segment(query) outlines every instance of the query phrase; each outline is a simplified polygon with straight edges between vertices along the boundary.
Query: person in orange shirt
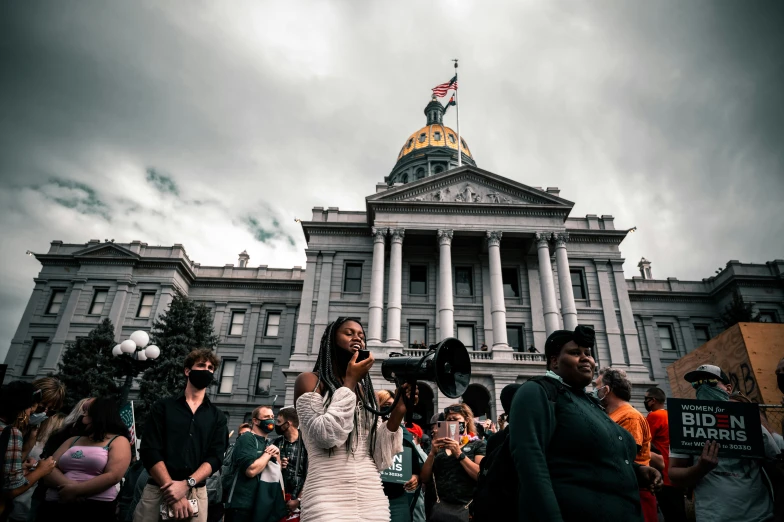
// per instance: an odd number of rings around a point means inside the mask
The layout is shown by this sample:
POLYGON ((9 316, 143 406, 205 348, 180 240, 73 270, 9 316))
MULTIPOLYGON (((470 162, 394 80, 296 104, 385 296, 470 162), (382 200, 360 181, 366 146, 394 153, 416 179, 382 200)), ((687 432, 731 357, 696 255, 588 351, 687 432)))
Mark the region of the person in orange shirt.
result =
POLYGON ((665 409, 666 395, 664 391, 657 387, 647 389, 644 401, 645 408, 649 412, 646 418, 651 432, 652 465, 658 468, 662 474, 664 486, 656 495, 658 503, 663 515, 665 522, 686 522, 684 491, 680 488, 673 486, 669 478, 669 427, 667 410, 665 409), (653 459, 657 454, 653 452, 659 452, 661 461, 661 468, 657 467, 653 459))
MULTIPOLYGON (((630 404, 632 386, 626 375, 625 371, 611 368, 604 368, 599 373, 594 384, 597 397, 605 408, 606 412, 612 420, 631 434, 637 444, 637 453, 634 461, 643 466, 649 466, 651 459, 650 447, 652 438, 651 431, 645 417, 630 404)), ((643 515, 645 522, 658 522, 657 504, 656 497, 649 489, 640 489, 640 495, 643 515)))

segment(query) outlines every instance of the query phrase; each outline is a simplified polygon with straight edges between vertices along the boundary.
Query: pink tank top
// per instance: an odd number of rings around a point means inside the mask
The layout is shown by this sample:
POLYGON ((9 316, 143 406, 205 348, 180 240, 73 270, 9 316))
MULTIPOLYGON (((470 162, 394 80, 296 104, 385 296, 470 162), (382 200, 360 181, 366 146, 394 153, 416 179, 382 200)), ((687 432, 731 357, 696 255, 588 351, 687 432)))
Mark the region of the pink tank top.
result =
MULTIPOLYGON (((108 448, 117 436, 115 436, 104 447, 74 445, 78 439, 64 452, 57 463, 57 466, 67 478, 77 482, 84 482, 100 475, 104 472, 108 459, 108 448)), ((119 493, 115 484, 106 490, 87 498, 91 500, 104 501, 114 501, 119 493)), ((59 494, 57 488, 48 488, 46 495, 46 501, 59 501, 59 494)))

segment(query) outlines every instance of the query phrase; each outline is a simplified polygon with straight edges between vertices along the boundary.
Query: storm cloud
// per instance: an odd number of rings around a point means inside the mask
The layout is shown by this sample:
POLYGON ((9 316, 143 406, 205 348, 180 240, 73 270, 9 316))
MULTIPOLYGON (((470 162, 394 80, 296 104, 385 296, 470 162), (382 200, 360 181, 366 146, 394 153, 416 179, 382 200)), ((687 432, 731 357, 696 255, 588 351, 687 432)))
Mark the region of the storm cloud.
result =
MULTIPOLYGON (((0 98, 0 223, 4 229, 0 260, 0 357, 9 346, 40 265, 24 251, 45 252, 51 239, 82 243, 92 238, 184 245, 195 262, 223 266, 247 248, 252 265, 304 266, 304 239, 295 218, 309 218, 311 206, 364 209, 364 199, 391 169, 406 137, 424 124, 423 110, 433 86, 452 77, 451 58, 460 58, 460 128, 480 167, 532 186, 559 186, 563 197, 576 203, 572 215, 614 214, 617 228, 639 228, 621 244, 627 276, 634 275, 641 255, 651 260, 657 278, 702 279, 731 258, 754 263, 784 257, 781 200, 784 195, 784 99, 784 7, 777 1, 422 2, 5 2, 0 19, 0 98)), ((450 110, 445 122, 454 127, 454 111, 450 110)))

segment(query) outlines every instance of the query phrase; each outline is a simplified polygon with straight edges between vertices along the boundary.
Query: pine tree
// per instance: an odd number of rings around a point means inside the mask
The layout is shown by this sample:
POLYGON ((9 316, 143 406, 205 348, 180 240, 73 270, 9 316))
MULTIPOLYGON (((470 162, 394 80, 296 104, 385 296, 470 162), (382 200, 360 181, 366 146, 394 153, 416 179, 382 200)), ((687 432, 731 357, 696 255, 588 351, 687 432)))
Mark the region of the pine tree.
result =
POLYGON ((744 303, 743 299, 739 291, 735 289, 732 300, 726 307, 724 313, 720 316, 725 330, 740 322, 759 322, 759 314, 754 314, 752 305, 744 303))
POLYGON ((122 391, 115 380, 122 370, 110 352, 116 344, 114 337, 114 328, 112 323, 109 319, 105 319, 85 337, 80 338, 75 342, 68 343, 58 366, 58 372, 55 376, 66 385, 67 393, 63 410, 70 411, 80 399, 87 397, 111 397, 119 400, 122 391))
POLYGON ((151 342, 160 347, 160 356, 152 362, 142 376, 140 387, 140 400, 135 406, 137 425, 143 427, 150 408, 156 401, 179 393, 184 389, 185 383, 183 364, 185 356, 194 349, 201 348, 214 349, 218 339, 213 333, 212 318, 209 309, 202 304, 198 304, 178 292, 174 297, 168 310, 155 321, 151 333, 151 342))

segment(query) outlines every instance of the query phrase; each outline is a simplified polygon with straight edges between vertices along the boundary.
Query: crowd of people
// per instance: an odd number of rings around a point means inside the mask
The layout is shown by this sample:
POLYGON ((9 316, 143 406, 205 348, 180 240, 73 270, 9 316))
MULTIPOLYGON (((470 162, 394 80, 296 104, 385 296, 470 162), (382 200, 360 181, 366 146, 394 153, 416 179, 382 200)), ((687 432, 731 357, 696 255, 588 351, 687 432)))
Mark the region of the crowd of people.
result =
MULTIPOLYGON (((84 521, 154 522, 171 519, 204 522, 313 522, 317 521, 444 522, 473 520, 670 522, 730 520, 756 522, 782 521, 783 442, 763 414, 760 418, 765 456, 761 459, 719 457, 720 442, 707 440, 699 457, 671 451, 665 391, 655 386, 646 391, 643 402, 647 417, 632 406, 632 384, 623 370, 608 367, 597 371, 593 351, 596 336, 590 326, 553 332, 544 344, 547 374, 504 387, 499 397, 504 411, 496 423, 476 419, 467 403, 455 403, 434 414, 427 424, 406 423, 407 408, 418 402, 418 389, 407 384, 395 390, 375 390, 369 374, 375 358, 365 351, 364 328, 356 320, 341 317, 326 327, 313 371, 301 374, 295 383, 294 405, 276 411, 269 405, 257 405, 231 445, 226 416, 206 396, 220 362, 211 349, 194 350, 183 360, 184 390, 154 404, 142 432, 138 456, 114 399, 99 397, 82 398, 68 415, 60 414, 67 390, 55 377, 13 382, 5 386, 0 397, 0 521, 84 521), (457 426, 454 434, 444 433, 441 426, 457 426)), ((685 375, 700 400, 750 402, 735 390, 722 368, 706 364, 685 375)), ((779 387, 784 393, 784 358, 776 369, 779 387)))

